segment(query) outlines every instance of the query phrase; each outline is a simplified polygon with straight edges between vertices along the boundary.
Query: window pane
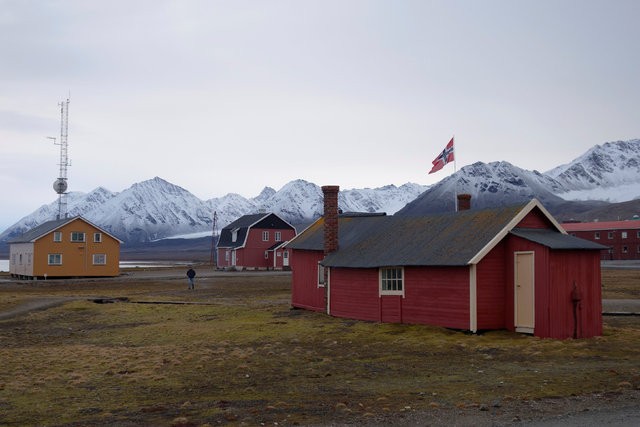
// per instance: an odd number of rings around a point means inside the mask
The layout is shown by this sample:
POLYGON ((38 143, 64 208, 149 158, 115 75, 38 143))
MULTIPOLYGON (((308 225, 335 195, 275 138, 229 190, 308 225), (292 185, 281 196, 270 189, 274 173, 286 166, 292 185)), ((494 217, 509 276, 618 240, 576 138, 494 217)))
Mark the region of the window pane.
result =
POLYGON ((403 289, 402 268, 385 268, 380 270, 380 275, 381 281, 380 286, 382 291, 396 291, 401 292, 403 289))

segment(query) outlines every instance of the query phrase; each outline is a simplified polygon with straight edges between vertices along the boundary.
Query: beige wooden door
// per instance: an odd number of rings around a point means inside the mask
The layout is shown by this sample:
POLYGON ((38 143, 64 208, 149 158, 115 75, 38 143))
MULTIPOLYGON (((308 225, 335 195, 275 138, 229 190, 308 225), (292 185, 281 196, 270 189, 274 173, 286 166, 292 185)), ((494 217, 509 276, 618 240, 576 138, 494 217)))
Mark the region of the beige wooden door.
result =
POLYGON ((516 252, 515 257, 514 300, 514 316, 516 332, 533 333, 535 324, 534 311, 535 306, 534 289, 534 252, 516 252))

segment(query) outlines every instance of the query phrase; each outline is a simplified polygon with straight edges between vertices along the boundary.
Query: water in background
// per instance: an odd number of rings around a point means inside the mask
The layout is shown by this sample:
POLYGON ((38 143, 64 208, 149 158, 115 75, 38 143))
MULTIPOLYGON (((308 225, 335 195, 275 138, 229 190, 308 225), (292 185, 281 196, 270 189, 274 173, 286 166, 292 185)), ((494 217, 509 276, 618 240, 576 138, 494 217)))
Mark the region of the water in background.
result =
MULTIPOLYGON (((119 267, 123 269, 132 268, 157 267, 171 267, 184 265, 188 265, 188 262, 168 261, 159 262, 149 261, 120 261, 119 267)), ((9 272, 9 260, 0 260, 0 272, 9 272)))

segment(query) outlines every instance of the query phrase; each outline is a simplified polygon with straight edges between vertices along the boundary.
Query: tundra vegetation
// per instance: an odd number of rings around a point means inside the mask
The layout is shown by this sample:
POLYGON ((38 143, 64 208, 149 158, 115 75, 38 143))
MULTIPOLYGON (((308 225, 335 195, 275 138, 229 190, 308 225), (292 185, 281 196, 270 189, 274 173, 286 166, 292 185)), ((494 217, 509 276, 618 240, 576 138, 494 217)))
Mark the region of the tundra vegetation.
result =
MULTIPOLYGON (((217 277, 200 279, 195 292, 186 290, 186 279, 125 279, 31 282, 0 285, 0 314, 30 304, 47 301, 54 305, 44 310, 34 310, 0 320, 0 425, 300 425, 338 423, 369 424, 421 419, 437 424, 448 417, 471 416, 478 419, 527 420, 541 414, 542 403, 590 397, 591 405, 636 394, 640 386, 640 319, 636 317, 604 317, 604 336, 590 339, 550 340, 496 330, 475 335, 424 325, 384 324, 336 318, 320 313, 290 309, 290 275, 275 275, 226 273, 217 277), (95 304, 95 298, 129 298, 126 302, 95 304), (158 304, 145 302, 182 302, 198 304, 158 304)), ((604 298, 640 298, 640 270, 603 270, 604 298)))

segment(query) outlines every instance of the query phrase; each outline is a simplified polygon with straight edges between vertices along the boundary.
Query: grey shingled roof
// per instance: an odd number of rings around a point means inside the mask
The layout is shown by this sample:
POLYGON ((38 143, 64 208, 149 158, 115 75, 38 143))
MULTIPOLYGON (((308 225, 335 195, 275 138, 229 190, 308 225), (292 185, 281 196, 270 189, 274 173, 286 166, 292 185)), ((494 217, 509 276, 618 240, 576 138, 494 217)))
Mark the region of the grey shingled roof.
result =
MULTIPOLYGON (((496 243, 496 238, 503 236, 515 225, 514 221, 522 214, 527 206, 538 206, 530 203, 491 209, 415 217, 398 216, 358 217, 339 217, 339 245, 338 250, 326 256, 322 264, 329 267, 364 268, 374 268, 388 266, 458 266, 467 265, 496 243)), ((575 249, 600 249, 581 239, 565 235, 557 230, 549 230, 545 233, 533 233, 521 232, 521 237, 531 240, 535 238, 554 249, 563 247, 575 249)), ((322 217, 288 244, 286 248, 308 250, 322 250, 324 221, 322 217)))
MULTIPOLYGON (((524 205, 489 210, 473 211, 418 217, 392 216, 364 217, 339 217, 339 247, 337 251, 326 256, 323 262, 324 266, 335 267, 372 268, 384 266, 448 266, 465 265, 491 241, 522 209, 524 205)), ((305 232, 286 246, 295 249, 323 250, 323 223, 321 219, 308 228, 305 232)))
POLYGON ((249 227, 269 214, 264 213, 258 214, 250 214, 242 216, 225 227, 221 231, 217 246, 220 248, 233 248, 240 247, 244 245, 249 228, 249 227), (232 230, 238 229, 236 242, 232 241, 232 230))
POLYGON ((25 243, 32 242, 63 226, 76 220, 80 220, 92 226, 121 243, 122 241, 108 232, 80 216, 75 216, 66 218, 53 220, 43 223, 27 231, 21 235, 9 240, 8 243, 25 243))
POLYGON ((8 243, 26 243, 34 241, 43 236, 76 219, 77 217, 68 218, 53 220, 43 223, 8 241, 8 243))
POLYGON ((606 246, 567 234, 558 233, 551 230, 541 229, 532 229, 514 228, 511 232, 511 234, 548 247, 552 249, 561 250, 571 250, 575 249, 594 250, 598 250, 609 249, 606 246))
POLYGON ((248 214, 242 216, 225 227, 221 231, 218 244, 218 248, 236 248, 244 246, 249 228, 253 226, 260 228, 282 229, 287 228, 296 229, 277 215, 273 213, 259 213, 257 214, 248 214), (235 242, 232 241, 232 231, 237 228, 237 238, 235 242))

